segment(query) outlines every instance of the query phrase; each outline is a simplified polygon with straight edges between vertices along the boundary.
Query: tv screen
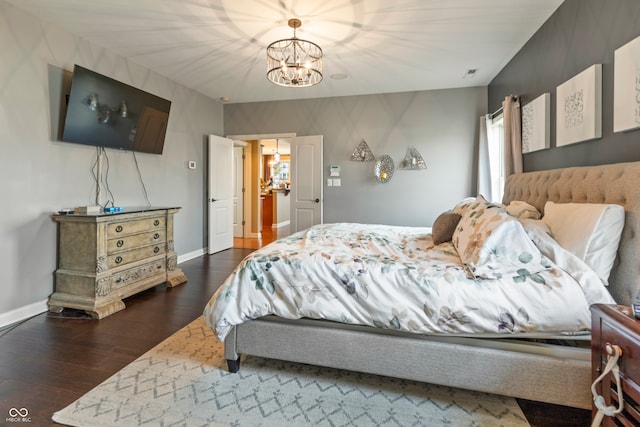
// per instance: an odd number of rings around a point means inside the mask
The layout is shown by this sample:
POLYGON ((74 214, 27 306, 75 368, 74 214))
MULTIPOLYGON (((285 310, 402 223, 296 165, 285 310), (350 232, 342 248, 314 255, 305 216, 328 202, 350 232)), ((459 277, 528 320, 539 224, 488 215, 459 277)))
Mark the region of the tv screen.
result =
POLYGON ((149 153, 162 154, 170 109, 171 105, 170 101, 79 66, 75 64, 62 136, 63 141, 67 142, 149 153))

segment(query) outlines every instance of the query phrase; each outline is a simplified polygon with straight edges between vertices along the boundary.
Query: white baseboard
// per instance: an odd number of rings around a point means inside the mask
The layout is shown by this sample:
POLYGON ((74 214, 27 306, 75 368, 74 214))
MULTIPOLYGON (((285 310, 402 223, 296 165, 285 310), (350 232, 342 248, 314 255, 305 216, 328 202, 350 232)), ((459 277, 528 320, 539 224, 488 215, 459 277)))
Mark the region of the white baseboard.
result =
POLYGON ((272 229, 275 228, 280 228, 291 225, 290 224, 290 220, 287 220, 276 224, 272 224, 272 229))
POLYGON ((16 323, 42 313, 46 312, 48 309, 47 302, 47 298, 45 300, 33 303, 10 311, 5 313, 0 313, 0 328, 16 323))
POLYGON ((208 252, 208 248, 203 248, 186 254, 180 255, 177 258, 177 263, 179 264, 204 255, 208 252))
MULTIPOLYGON (((16 323, 47 311, 48 310, 47 299, 33 303, 10 311, 5 313, 0 313, 0 328, 16 323)), ((183 255, 179 255, 177 260, 178 264, 185 262, 203 255, 206 253, 206 249, 201 249, 183 255)))

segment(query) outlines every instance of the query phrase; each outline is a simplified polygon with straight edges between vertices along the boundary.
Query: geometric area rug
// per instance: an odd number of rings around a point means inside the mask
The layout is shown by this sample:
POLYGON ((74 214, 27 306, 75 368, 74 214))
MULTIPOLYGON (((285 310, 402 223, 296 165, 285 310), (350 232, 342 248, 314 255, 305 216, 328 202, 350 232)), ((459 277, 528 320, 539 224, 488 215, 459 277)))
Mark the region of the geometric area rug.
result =
POLYGON ((240 371, 234 374, 228 372, 223 354, 223 346, 204 322, 200 317, 147 352, 70 405, 54 414, 52 420, 62 424, 85 427, 140 426, 412 426, 530 426, 513 398, 405 380, 251 356, 243 356, 240 371))

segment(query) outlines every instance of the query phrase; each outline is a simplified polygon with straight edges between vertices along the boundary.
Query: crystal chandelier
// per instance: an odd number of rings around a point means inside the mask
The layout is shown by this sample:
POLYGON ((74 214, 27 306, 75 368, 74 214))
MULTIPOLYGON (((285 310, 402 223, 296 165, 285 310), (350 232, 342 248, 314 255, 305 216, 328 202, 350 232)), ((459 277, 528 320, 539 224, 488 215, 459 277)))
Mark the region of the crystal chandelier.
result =
POLYGON ((290 19, 287 24, 294 30, 293 38, 279 40, 272 43, 267 47, 267 76, 268 80, 277 85, 288 87, 307 87, 315 85, 321 82, 323 78, 322 71, 322 49, 316 44, 309 41, 298 39, 296 36, 296 29, 302 25, 300 19, 290 19))

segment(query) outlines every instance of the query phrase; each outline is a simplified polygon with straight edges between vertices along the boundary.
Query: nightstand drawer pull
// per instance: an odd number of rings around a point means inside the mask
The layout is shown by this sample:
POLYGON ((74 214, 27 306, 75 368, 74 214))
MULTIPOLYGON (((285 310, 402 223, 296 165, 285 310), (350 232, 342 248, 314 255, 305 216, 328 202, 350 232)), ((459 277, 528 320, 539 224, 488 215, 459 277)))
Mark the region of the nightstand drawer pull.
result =
POLYGON ((117 256, 115 259, 115 263, 118 264, 120 264, 123 260, 124 259, 120 256, 117 256))
POLYGON ((160 234, 159 233, 155 233, 153 237, 156 241, 158 239, 160 238, 160 234))
POLYGON ((160 222, 157 218, 154 222, 154 226, 158 226, 160 223, 160 222))
POLYGON ((117 243, 117 247, 122 247, 124 245, 124 241, 122 240, 118 240, 117 243))
POLYGON ((160 248, 156 246, 157 247, 154 247, 153 251, 154 253, 158 253, 160 250, 160 248))
POLYGON ((591 391, 594 399, 594 404, 598 410, 593 419, 592 426, 600 426, 604 416, 613 416, 623 411, 624 399, 619 399, 619 404, 617 408, 614 406, 607 406, 604 397, 598 394, 596 390, 596 385, 610 372, 612 373, 616 381, 617 390, 618 396, 623 396, 622 391, 621 379, 617 362, 622 355, 622 349, 618 346, 607 343, 605 348, 608 354, 608 361, 602 373, 593 383, 591 387, 591 391))
POLYGON ((123 228, 121 225, 118 225, 115 230, 115 231, 119 233, 120 232, 122 232, 123 228))

